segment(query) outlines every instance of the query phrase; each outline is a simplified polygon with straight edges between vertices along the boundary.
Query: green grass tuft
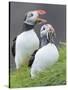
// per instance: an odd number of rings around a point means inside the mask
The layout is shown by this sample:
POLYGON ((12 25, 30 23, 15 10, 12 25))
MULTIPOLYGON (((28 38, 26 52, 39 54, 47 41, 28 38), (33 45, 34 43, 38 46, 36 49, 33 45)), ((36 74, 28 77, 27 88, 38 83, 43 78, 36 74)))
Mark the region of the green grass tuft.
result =
POLYGON ((10 73, 10 88, 16 88, 29 87, 44 86, 49 86, 53 85, 51 86, 58 85, 65 85, 66 83, 66 50, 65 46, 61 46, 59 49, 59 52, 60 56, 58 62, 54 65, 45 71, 39 74, 39 76, 37 78, 33 79, 30 78, 30 70, 27 66, 23 66, 19 71, 15 71, 10 73))

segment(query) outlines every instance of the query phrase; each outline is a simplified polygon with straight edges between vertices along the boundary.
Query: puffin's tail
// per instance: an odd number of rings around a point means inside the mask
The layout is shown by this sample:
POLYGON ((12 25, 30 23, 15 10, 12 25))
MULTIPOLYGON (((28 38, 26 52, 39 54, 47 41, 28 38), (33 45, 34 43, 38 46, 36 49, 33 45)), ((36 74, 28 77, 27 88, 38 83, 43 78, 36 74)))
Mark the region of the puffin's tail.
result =
POLYGON ((30 61, 29 59, 28 67, 31 67, 34 61, 35 57, 35 55, 38 50, 35 50, 31 57, 30 61))
POLYGON ((17 37, 16 36, 13 40, 13 44, 11 48, 12 54, 15 58, 15 51, 16 41, 17 37))

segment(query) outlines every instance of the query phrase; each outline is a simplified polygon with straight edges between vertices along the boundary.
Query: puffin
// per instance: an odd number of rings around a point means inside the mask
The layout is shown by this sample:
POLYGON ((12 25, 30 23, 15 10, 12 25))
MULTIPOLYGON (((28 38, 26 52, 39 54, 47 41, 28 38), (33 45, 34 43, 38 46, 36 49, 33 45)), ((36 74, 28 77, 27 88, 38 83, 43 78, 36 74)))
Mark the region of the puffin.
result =
POLYGON ((27 12, 24 19, 24 21, 23 30, 25 31, 15 37, 14 41, 13 39, 12 53, 15 58, 15 63, 17 71, 22 65, 27 64, 28 64, 29 60, 30 60, 31 56, 35 50, 37 50, 39 47, 39 39, 35 32, 34 27, 36 24, 41 24, 43 22, 47 22, 47 20, 42 19, 41 20, 40 15, 46 14, 48 12, 45 10, 33 10, 35 11, 31 11, 27 12))
POLYGON ((31 66, 31 72, 30 70, 31 77, 32 79, 37 78, 35 77, 39 75, 38 74, 47 69, 53 65, 58 61, 59 57, 59 53, 57 48, 52 39, 53 39, 55 31, 52 25, 50 24, 46 24, 42 26, 40 31, 42 32, 40 32, 42 37, 45 35, 47 38, 46 40, 48 40, 42 44, 43 45, 35 54, 33 62, 31 66), (45 45, 43 44, 45 43, 45 45))
MULTIPOLYGON (((40 47, 44 47, 43 46, 48 44, 50 41, 51 43, 54 42, 54 38, 56 38, 56 34, 54 29, 52 25, 50 24, 45 24, 41 27, 40 32, 40 40, 41 44, 40 42, 40 47)), ((30 67, 30 69, 32 65, 35 57, 35 55, 38 50, 39 49, 35 50, 31 57, 30 61, 29 59, 28 67, 30 67)))

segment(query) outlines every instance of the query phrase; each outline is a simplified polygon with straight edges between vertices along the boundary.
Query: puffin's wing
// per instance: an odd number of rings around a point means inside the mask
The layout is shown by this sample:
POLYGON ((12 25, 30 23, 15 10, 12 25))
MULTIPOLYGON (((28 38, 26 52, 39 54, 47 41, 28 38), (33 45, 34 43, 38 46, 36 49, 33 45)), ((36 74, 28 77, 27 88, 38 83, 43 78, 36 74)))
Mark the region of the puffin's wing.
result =
POLYGON ((28 67, 31 67, 34 61, 35 57, 35 55, 38 50, 35 50, 31 57, 30 61, 29 59, 28 67))
POLYGON ((15 49, 16 43, 17 35, 13 40, 13 44, 11 48, 12 54, 15 58, 15 49))

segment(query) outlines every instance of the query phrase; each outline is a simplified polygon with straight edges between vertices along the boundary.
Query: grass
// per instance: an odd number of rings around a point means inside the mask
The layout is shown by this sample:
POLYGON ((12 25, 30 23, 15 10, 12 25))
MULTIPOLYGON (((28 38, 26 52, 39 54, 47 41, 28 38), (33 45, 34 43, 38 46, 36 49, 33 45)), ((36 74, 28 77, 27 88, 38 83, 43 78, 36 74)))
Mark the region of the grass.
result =
POLYGON ((58 62, 54 65, 45 71, 39 74, 39 76, 37 78, 33 79, 30 78, 30 70, 27 66, 23 66, 19 71, 15 71, 10 73, 10 88, 16 88, 29 87, 44 86, 49 86, 53 85, 51 86, 58 85, 65 85, 66 83, 66 50, 65 46, 62 46, 58 49, 59 51, 60 56, 58 62))

